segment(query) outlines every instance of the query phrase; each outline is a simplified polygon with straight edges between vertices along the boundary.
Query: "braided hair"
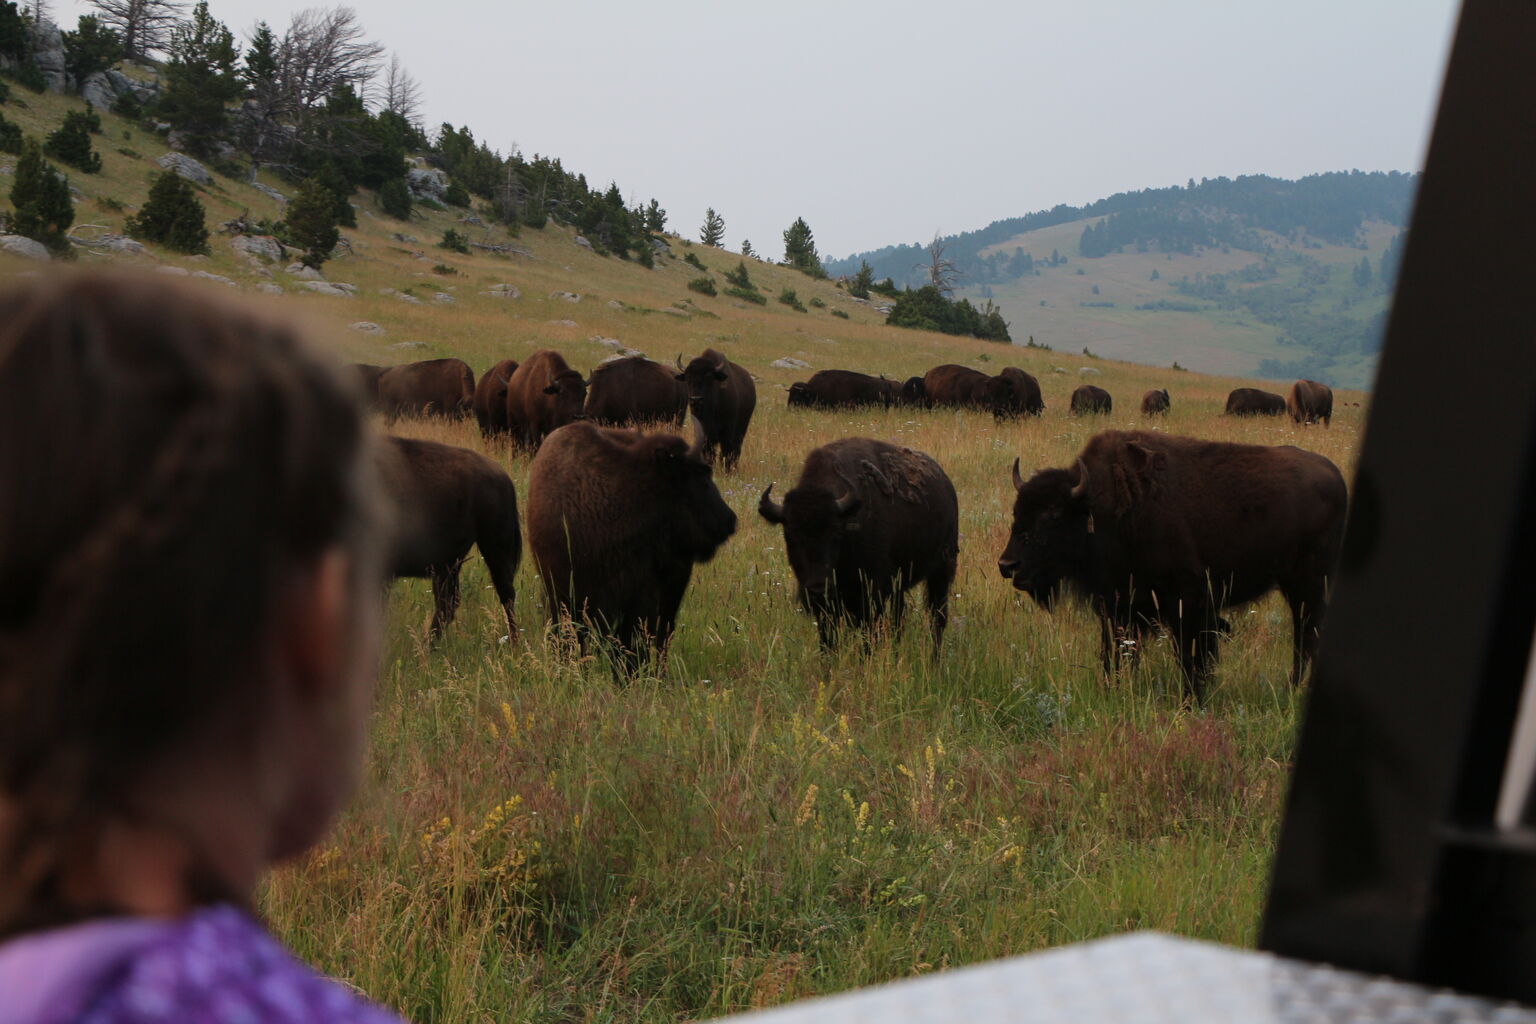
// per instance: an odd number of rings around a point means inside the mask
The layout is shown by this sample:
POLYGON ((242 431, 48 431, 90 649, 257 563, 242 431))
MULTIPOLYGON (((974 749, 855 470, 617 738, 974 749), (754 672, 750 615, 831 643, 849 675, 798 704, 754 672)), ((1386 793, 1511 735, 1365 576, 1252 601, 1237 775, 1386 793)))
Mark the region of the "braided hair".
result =
POLYGON ((0 935, 46 926, 81 912, 65 906, 60 881, 71 863, 88 854, 106 817, 132 815, 131 793, 153 760, 185 743, 215 717, 254 713, 262 699, 257 663, 283 584, 331 547, 344 545, 363 574, 377 574, 375 491, 364 424, 352 389, 286 325, 160 279, 93 272, 36 280, 0 292, 0 797, 13 814, 0 842, 0 935))

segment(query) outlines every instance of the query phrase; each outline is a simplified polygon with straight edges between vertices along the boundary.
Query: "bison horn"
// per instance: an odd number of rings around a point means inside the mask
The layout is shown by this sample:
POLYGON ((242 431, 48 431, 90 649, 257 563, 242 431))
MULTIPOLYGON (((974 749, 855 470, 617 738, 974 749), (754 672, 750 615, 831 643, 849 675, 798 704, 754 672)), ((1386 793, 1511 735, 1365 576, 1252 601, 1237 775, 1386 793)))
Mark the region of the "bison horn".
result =
POLYGON ((771 523, 780 524, 784 522, 784 512, 783 505, 775 502, 771 499, 772 482, 761 496, 759 504, 759 513, 771 523))
POLYGON ((713 366, 716 371, 724 371, 726 364, 726 359, 723 354, 717 354, 717 358, 713 366))
POLYGON ((1016 491, 1022 490, 1024 482, 1020 472, 1020 460, 1016 457, 1012 466, 1012 482, 1016 491))
POLYGON ((860 501, 856 493, 850 490, 846 492, 840 497, 836 499, 835 505, 837 513, 841 516, 849 514, 853 509, 857 507, 860 501))
POLYGON ((1074 500, 1086 497, 1089 480, 1089 473, 1088 468, 1081 456, 1075 465, 1077 480, 1071 490, 1070 495, 1074 500))
POLYGON ((676 362, 676 368, 680 371, 685 371, 686 368, 684 366, 681 359, 681 354, 679 353, 676 357, 675 364, 676 362))

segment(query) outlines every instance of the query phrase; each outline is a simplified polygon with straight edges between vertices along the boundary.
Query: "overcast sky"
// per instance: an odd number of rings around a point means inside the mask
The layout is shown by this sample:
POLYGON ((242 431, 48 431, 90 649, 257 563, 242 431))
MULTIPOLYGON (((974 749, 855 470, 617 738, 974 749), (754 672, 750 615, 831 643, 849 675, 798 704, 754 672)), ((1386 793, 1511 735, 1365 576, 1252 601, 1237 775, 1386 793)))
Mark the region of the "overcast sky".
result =
MULTIPOLYGON (((670 0, 562 0, 528 3, 381 0, 354 4, 368 32, 395 52, 423 86, 425 124, 467 124, 494 148, 556 156, 596 187, 615 180, 631 200, 659 199, 674 231, 696 238, 707 205, 725 217, 730 249, 748 237, 760 253, 781 255, 783 230, 797 215, 807 218, 824 258, 957 232, 1060 203, 1081 204, 1121 191, 1248 173, 1293 177, 1327 170, 1419 170, 1454 22, 1455 0, 1020 0, 862 3, 785 0, 755 6, 670 0)), ((210 11, 244 39, 259 17, 281 30, 291 13, 316 4, 281 0, 210 0, 210 11)), ((60 21, 90 9, 82 0, 60 0, 60 21)))

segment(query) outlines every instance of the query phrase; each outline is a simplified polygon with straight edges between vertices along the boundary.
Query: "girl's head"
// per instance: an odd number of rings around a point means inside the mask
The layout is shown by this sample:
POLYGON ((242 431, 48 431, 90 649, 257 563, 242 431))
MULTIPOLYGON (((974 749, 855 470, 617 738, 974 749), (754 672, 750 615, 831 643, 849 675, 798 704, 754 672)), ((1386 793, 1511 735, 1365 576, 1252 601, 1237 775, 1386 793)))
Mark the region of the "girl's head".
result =
POLYGON ((371 685, 380 573, 376 487, 365 424, 349 386, 288 327, 244 308, 155 279, 94 273, 35 280, 0 292, 0 934, 133 901, 101 875, 108 835, 125 828, 176 840, 189 899, 244 898, 249 872, 314 842, 344 800, 355 778, 371 685))

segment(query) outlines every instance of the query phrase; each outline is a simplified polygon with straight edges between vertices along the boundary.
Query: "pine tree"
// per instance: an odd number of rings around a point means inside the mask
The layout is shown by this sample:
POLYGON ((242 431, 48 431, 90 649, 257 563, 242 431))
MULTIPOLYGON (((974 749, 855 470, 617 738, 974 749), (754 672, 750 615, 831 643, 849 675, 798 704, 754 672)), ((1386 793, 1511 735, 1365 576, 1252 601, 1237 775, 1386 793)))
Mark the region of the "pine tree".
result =
POLYGON ((861 267, 849 285, 848 290, 849 295, 857 298, 868 299, 873 281, 873 268, 865 261, 861 260, 861 267))
POLYGON ((701 230, 701 240, 704 245, 715 247, 719 247, 723 242, 725 230, 725 221, 712 208, 707 208, 705 218, 701 230))
POLYGON ((756 254, 753 250, 749 239, 743 239, 741 246, 741 254, 746 257, 752 258, 756 258, 756 254))
POLYGON ((41 147, 35 139, 25 139, 15 168, 10 197, 12 205, 11 231, 43 243, 56 252, 69 251, 65 233, 73 223, 74 215, 67 179, 44 159, 41 147))
POLYGON ((225 129, 227 118, 226 105, 239 97, 244 90, 235 68, 238 52, 229 29, 209 14, 206 0, 199 0, 190 20, 176 26, 172 33, 171 58, 164 71, 165 88, 158 114, 173 127, 185 133, 191 150, 205 155, 211 152, 215 140, 225 129))
POLYGON ((399 220, 409 220, 412 215, 412 198, 405 178, 401 177, 386 182, 378 191, 378 200, 381 208, 390 216, 399 220))
POLYGON ((339 241, 340 235, 336 222, 334 195, 314 178, 305 180, 296 196, 289 202, 285 219, 289 237, 306 251, 300 260, 307 266, 317 269, 327 260, 339 241))
POLYGON ((666 211, 659 206, 659 202, 653 197, 645 211, 644 222, 645 230, 654 233, 659 233, 664 230, 667 217, 666 211))
POLYGON ((255 28, 239 74, 245 97, 238 124, 238 142, 256 166, 275 154, 285 141, 279 122, 287 106, 286 91, 282 82, 278 40, 270 25, 261 20, 255 28))
POLYGON ((102 166, 100 156, 92 150, 89 125, 92 118, 75 111, 70 111, 61 126, 47 136, 44 146, 45 153, 80 171, 93 174, 99 172, 102 166))
POLYGON ((23 133, 20 125, 9 121, 0 114, 0 153, 19 154, 21 150, 23 138, 23 133))
POLYGON ((812 230, 803 218, 798 219, 784 231, 785 263, 814 277, 825 277, 826 275, 816 250, 812 230))
POLYGON ((75 31, 62 33, 66 69, 78 84, 93 74, 111 68, 123 55, 121 40, 116 32, 105 26, 95 15, 80 15, 75 31))
POLYGON ((208 252, 205 212, 191 185, 174 172, 166 171, 158 175, 143 206, 137 214, 129 218, 126 224, 127 233, 136 238, 156 243, 180 252, 196 254, 208 252))
POLYGON ((314 176, 315 180, 329 191, 334 198, 334 215, 338 226, 355 228, 357 224, 355 214, 349 198, 355 191, 354 187, 341 172, 334 161, 327 159, 314 176))

